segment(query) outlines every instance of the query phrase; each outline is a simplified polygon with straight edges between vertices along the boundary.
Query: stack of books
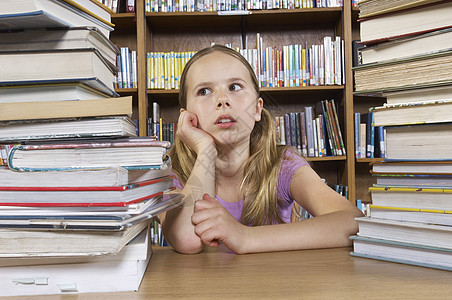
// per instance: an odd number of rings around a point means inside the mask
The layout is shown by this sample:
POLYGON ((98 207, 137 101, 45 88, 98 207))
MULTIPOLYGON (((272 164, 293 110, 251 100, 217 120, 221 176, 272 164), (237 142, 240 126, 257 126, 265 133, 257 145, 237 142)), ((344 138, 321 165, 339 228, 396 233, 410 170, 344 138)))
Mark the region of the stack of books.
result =
POLYGON ((361 41, 365 46, 361 51, 363 64, 355 68, 356 91, 363 94, 380 93, 388 99, 384 106, 372 108, 374 126, 381 126, 386 130, 385 160, 373 163, 371 172, 376 178, 377 184, 369 188, 371 195, 370 216, 358 219, 359 231, 357 236, 353 236, 354 248, 352 255, 448 270, 452 270, 452 155, 450 149, 452 141, 452 51, 452 20, 450 16, 452 9, 452 1, 398 1, 397 5, 390 1, 363 0, 359 3, 361 20, 361 41))
POLYGON ((0 147, 1 151, 0 182, 0 287, 2 296, 120 291, 134 290, 138 288, 152 253, 149 240, 151 219, 168 210, 181 204, 181 194, 168 193, 174 189, 171 174, 171 162, 165 151, 171 144, 148 137, 136 138, 136 129, 132 119, 132 97, 120 97, 113 91, 114 65, 118 48, 107 39, 108 33, 104 31, 107 21, 92 12, 102 5, 95 0, 25 0, 20 2, 0 4, 1 27, 9 30, 1 32, 0 59, 2 67, 6 68, 0 77, 0 147))

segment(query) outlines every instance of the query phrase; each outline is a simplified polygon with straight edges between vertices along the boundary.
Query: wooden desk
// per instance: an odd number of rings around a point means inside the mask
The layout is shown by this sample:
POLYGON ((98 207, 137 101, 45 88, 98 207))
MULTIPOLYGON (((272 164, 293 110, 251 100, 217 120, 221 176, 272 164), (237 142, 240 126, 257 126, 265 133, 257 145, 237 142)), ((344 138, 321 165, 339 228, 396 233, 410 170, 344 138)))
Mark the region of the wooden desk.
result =
POLYGON ((154 248, 154 253, 140 288, 138 292, 97 294, 87 294, 55 296, 23 297, 19 299, 114 299, 271 299, 391 299, 452 299, 452 272, 378 261, 350 256, 351 248, 344 248, 238 255, 222 252, 211 252, 194 255, 183 255, 175 253, 171 248, 154 248))

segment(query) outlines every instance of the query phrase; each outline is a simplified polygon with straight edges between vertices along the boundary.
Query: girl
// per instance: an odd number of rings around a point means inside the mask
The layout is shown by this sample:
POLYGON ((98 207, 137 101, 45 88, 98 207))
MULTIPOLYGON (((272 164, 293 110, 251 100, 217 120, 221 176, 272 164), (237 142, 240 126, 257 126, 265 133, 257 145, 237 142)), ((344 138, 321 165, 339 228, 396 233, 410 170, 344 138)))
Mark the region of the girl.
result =
POLYGON ((263 107, 263 100, 259 96, 258 80, 248 62, 235 50, 223 46, 215 45, 198 52, 185 66, 181 79, 179 101, 181 106, 176 141, 170 152, 176 177, 175 184, 179 192, 184 194, 184 205, 168 212, 163 224, 163 235, 176 251, 183 253, 197 253, 203 250, 204 245, 216 247, 221 243, 238 254, 257 252, 333 247, 350 245, 349 236, 356 233, 359 228, 353 218, 363 215, 354 205, 327 186, 303 159, 288 146, 276 145, 273 118, 263 107), (291 210, 294 200, 315 217, 304 221, 290 223, 291 210))

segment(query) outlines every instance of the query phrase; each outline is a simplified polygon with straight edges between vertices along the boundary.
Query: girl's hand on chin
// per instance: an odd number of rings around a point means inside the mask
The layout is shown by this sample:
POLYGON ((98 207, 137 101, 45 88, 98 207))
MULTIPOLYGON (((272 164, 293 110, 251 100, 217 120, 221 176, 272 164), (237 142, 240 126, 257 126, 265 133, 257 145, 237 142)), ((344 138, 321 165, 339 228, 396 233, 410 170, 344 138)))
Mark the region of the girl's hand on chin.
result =
POLYGON ((178 121, 177 134, 181 141, 185 143, 189 147, 198 154, 201 152, 214 146, 214 140, 212 136, 203 130, 198 128, 198 119, 196 115, 184 109, 180 109, 180 115, 178 121))

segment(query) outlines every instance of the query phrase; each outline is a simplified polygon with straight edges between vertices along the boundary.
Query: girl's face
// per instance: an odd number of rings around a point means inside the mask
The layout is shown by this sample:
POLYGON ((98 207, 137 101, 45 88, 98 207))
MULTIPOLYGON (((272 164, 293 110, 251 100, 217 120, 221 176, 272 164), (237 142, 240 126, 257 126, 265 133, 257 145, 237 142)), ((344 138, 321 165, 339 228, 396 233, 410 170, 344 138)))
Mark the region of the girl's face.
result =
POLYGON ((252 80, 248 70, 237 58, 219 51, 215 51, 200 58, 191 66, 186 75, 187 110, 195 114, 198 118, 198 127, 212 135, 218 145, 229 145, 244 142, 249 142, 250 134, 254 127, 256 121, 260 121, 263 101, 258 95, 253 86, 252 80))

